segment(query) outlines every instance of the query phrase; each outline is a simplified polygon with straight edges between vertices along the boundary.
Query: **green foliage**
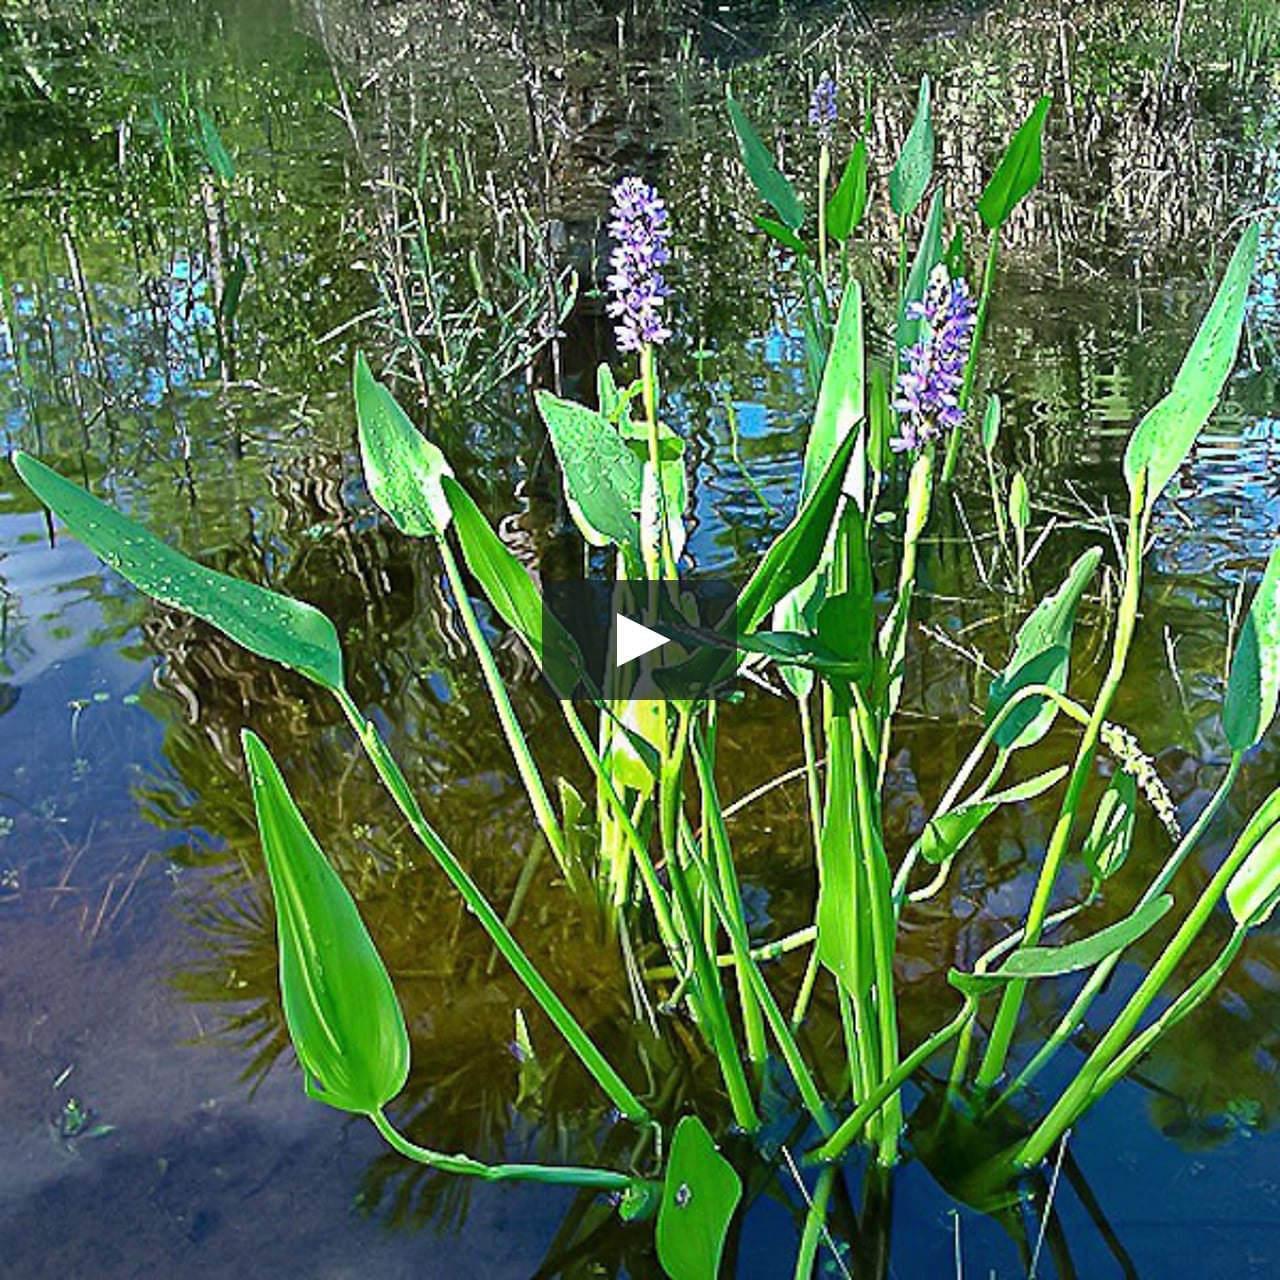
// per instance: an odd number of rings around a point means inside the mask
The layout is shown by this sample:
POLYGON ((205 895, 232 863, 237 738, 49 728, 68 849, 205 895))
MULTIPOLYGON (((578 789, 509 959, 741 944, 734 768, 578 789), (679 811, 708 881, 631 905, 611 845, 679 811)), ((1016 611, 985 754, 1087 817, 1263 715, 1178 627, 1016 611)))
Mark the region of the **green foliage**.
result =
POLYGON ((139 589, 161 603, 181 609, 213 625, 249 651, 292 668, 330 690, 342 689, 343 661, 336 631, 329 619, 312 606, 199 565, 155 538, 150 532, 30 456, 20 452, 13 457, 16 470, 31 490, 87 547, 139 589))
POLYGON ((676 1127, 670 1150, 658 1214, 656 1235, 658 1258, 671 1280, 719 1280, 721 1259, 730 1222, 743 1192, 737 1172, 719 1152, 702 1122, 695 1116, 685 1116, 676 1127))
POLYGON ((451 520, 451 509, 440 484, 443 478, 454 474, 442 452, 419 432, 386 386, 374 378, 363 353, 357 353, 354 372, 354 391, 360 447, 367 485, 376 503, 405 535, 420 537, 441 537, 451 520))
MULTIPOLYGON (((1020 689, 1042 684, 1063 693, 1067 686, 1072 638, 1077 608, 1101 558, 1101 550, 1093 547, 1077 560, 1058 591, 1042 600, 1018 631, 1013 654, 1003 672, 992 682, 988 695, 987 718, 989 724, 1020 689)), ((1035 744, 1048 732, 1056 715, 1056 707, 1044 696, 1028 697, 1008 714, 995 735, 996 744, 1014 750, 1035 744)))
POLYGON ((1215 296, 1184 359, 1170 392, 1143 417, 1131 436, 1124 459, 1124 473, 1131 491, 1135 491, 1141 474, 1146 472, 1145 507, 1149 511, 1190 450, 1197 436, 1214 411, 1235 363, 1244 320, 1248 290, 1259 248, 1259 224, 1251 223, 1242 235, 1224 273, 1215 296))
POLYGON ((944 208, 944 191, 939 187, 932 199, 928 216, 908 278, 897 322, 897 347, 903 351, 918 340, 923 321, 908 314, 911 304, 921 302, 925 295, 931 272, 943 257, 942 223, 944 208))
POLYGON ((776 212, 783 225, 795 233, 804 223, 804 206, 788 179, 778 169, 772 157, 730 90, 727 94, 727 106, 732 126, 746 171, 757 192, 776 212))
POLYGON ((989 454, 993 452, 998 438, 1001 418, 1001 402, 998 394, 992 393, 988 398, 984 415, 981 432, 982 447, 989 454))
POLYGON ((984 191, 978 206, 979 214, 988 228, 995 231, 1004 225, 1016 206, 1038 183, 1042 176, 1042 140, 1045 122, 1051 105, 1052 97, 1045 95, 1038 100, 1027 120, 1019 127, 984 191))
POLYGON ((836 189, 827 203, 826 213, 828 230, 836 241, 845 240, 858 230, 863 220, 869 200, 868 159, 866 138, 859 138, 851 153, 836 189))
POLYGON ((908 217, 918 206, 932 178, 935 146, 931 115, 931 82, 926 74, 921 82, 915 116, 900 153, 889 178, 890 203, 894 213, 901 219, 908 217))
POLYGON ((245 729, 242 739, 262 845, 276 906, 280 985, 286 1021, 310 1096, 341 1110, 373 1115, 403 1089, 409 1071, 409 1041, 403 1015, 389 977, 351 897, 328 862, 293 801, 270 754, 257 736, 245 729))
POLYGON ((1273 549, 1242 630, 1232 660, 1222 713, 1223 728, 1229 743, 1235 751, 1248 750, 1259 742, 1274 719, 1280 694, 1280 543, 1273 549))
POLYGON ((1270 917, 1280 897, 1280 822, 1263 833, 1227 885, 1226 896, 1230 910, 1238 925, 1250 929, 1258 927, 1270 917))
POLYGON ((1132 844, 1137 802, 1137 784, 1134 775, 1123 769, 1117 769, 1098 803, 1093 822, 1082 848, 1082 860, 1093 876, 1096 885, 1115 875, 1127 858, 1132 844))

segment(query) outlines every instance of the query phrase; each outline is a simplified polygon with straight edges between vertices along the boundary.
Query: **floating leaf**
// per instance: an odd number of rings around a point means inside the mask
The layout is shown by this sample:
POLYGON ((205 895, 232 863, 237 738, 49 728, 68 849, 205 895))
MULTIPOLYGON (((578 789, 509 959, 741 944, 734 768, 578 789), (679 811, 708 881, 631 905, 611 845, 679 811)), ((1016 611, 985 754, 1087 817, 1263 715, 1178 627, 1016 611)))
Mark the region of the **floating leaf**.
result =
POLYGON ((743 1192, 739 1175, 718 1150, 702 1122, 692 1115, 681 1118, 672 1140, 657 1219, 656 1240, 659 1261, 671 1280, 719 1280, 721 1258, 730 1222, 743 1192))
POLYGON ((930 820, 918 840, 921 856, 933 863, 940 863, 954 857, 995 809, 1002 805, 1030 801, 1055 786, 1068 772, 1067 766, 1059 766, 1020 784, 977 801, 961 805, 930 820))
POLYGON ((1215 408, 1235 364, 1244 319, 1247 294, 1259 247, 1259 229, 1256 223, 1247 228, 1236 247, 1212 303, 1186 355, 1169 393, 1144 416, 1129 440, 1124 461, 1125 476, 1131 490, 1135 489, 1140 472, 1147 470, 1145 505, 1148 511, 1182 463, 1215 408))
POLYGON ((374 377, 362 352, 356 355, 353 381, 360 447, 367 486, 375 502, 404 534, 417 537, 441 537, 451 518, 451 510, 441 488, 441 478, 454 474, 442 452, 416 428, 387 387, 374 377))
POLYGON ((869 196, 867 146, 866 138, 860 138, 854 146, 835 191, 827 204, 826 217, 828 231, 836 242, 845 240, 857 230, 863 220, 869 196))
POLYGON ((534 398, 547 426, 562 474, 566 497, 582 534, 592 545, 601 546, 611 542, 631 552, 638 553, 639 537, 638 513, 642 486, 642 464, 622 437, 602 415, 579 404, 539 391, 534 398))
POLYGON ((1228 905, 1236 922, 1245 928, 1253 928, 1265 922, 1273 912, 1280 894, 1280 823, 1273 826, 1263 835, 1231 878, 1226 891, 1228 905))
POLYGON ((155 538, 150 532, 27 454, 17 453, 13 462, 20 476, 41 501, 62 520, 70 531, 112 568, 153 599, 203 619, 253 653, 289 666, 330 690, 343 686, 342 656, 335 628, 328 618, 312 606, 258 586, 203 567, 155 538))
POLYGON ((979 214, 988 228, 994 231, 1003 226, 1018 203, 1032 190, 1042 177, 1042 140, 1044 127, 1052 98, 1047 95, 1038 100, 1026 121, 1019 127, 983 193, 978 206, 979 214))
MULTIPOLYGON (((1063 693, 1069 674, 1069 656, 1076 612, 1082 596, 1095 571, 1102 554, 1100 548, 1090 548, 1075 563, 1058 591, 1040 602, 1019 629, 1013 653, 1004 671, 993 681, 988 695, 987 714, 988 724, 1019 689, 1041 683, 1063 693)), ((1029 746, 1040 740, 1048 731, 1056 714, 1056 707, 1044 697, 1028 697, 1012 711, 994 736, 999 747, 1014 749, 1029 746)))
POLYGON ((915 116, 897 161, 889 177, 890 204, 898 218, 907 218, 919 204, 932 176, 934 153, 934 138, 931 120, 931 82, 926 74, 921 82, 915 116))
POLYGON ((1131 848, 1137 805, 1137 784, 1133 775, 1124 770, 1117 770, 1099 801, 1093 823, 1082 848, 1082 858, 1097 884, 1104 881, 1121 868, 1131 848))
POLYGON ((1173 905, 1172 896, 1164 894, 1137 908, 1130 916, 1087 937, 1055 947, 1028 947, 1013 952, 997 972, 984 974, 950 971, 948 981, 965 994, 981 994, 1010 981, 1055 977, 1091 968, 1127 947, 1150 931, 1173 905))
POLYGON ((1235 751, 1248 750, 1259 742, 1273 721, 1280 698, 1280 542, 1273 549, 1240 636, 1232 660, 1222 714, 1224 733, 1235 751))
POLYGON ((744 166, 752 183, 761 197, 775 210, 784 225, 794 231, 799 230, 804 220, 804 207, 791 184, 776 166, 772 156, 729 90, 727 94, 727 107, 744 166))
POLYGON ((353 901, 305 823, 265 745, 250 730, 241 733, 260 835, 276 907, 280 983, 285 1018, 310 1096, 342 1110, 372 1115, 402 1090, 409 1071, 409 1042, 403 1015, 389 977, 353 901))

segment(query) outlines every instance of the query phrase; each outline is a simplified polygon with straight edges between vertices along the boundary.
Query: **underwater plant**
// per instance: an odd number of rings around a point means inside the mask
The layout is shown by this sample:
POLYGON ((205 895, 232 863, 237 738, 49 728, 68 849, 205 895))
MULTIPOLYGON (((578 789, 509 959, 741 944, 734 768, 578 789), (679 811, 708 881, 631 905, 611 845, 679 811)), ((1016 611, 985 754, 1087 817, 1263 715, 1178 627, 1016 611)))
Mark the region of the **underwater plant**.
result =
MULTIPOLYGON (((761 556, 724 619, 689 619, 698 640, 737 670, 775 668, 797 706, 818 892, 810 925, 762 946, 753 944, 718 772, 718 742, 734 703, 644 690, 623 680, 557 702, 595 786, 595 841, 580 838, 588 803, 564 780, 554 803, 475 609, 470 582, 558 687, 586 669, 577 641, 544 606, 538 585, 497 534, 446 460, 357 354, 352 394, 367 491, 403 535, 433 543, 535 818, 570 892, 595 892, 646 961, 645 976, 713 1058, 738 1130, 763 1144, 767 1098, 794 1097, 813 1181, 794 1274, 812 1275, 836 1172, 858 1142, 884 1167, 900 1158, 904 1086, 950 1045, 949 1103, 971 1123, 1003 1134, 1010 1103, 1075 1034, 1120 958, 1175 911, 1174 882, 1235 784, 1244 755, 1269 731, 1280 697, 1280 550, 1273 552, 1234 651, 1221 717, 1232 762, 1210 800, 1137 893, 1127 855, 1139 803, 1162 807, 1136 736, 1110 718, 1139 619, 1145 551, 1155 504, 1211 416, 1234 368, 1258 246, 1257 227, 1244 230, 1172 388, 1134 428, 1123 467, 1130 500, 1106 673, 1090 701, 1069 692, 1076 614, 1104 556, 1099 545, 1081 554, 1058 589, 1033 605, 987 694, 986 721, 921 833, 896 867, 886 853, 885 796, 924 535, 937 483, 948 479, 962 442, 1003 224, 1039 178, 1045 99, 1015 136, 977 207, 991 238, 978 301, 971 300, 960 254, 943 249, 941 193, 935 195, 909 272, 905 234, 932 181, 933 139, 928 81, 887 188, 903 241, 895 314, 871 316, 844 247, 867 207, 867 150, 860 140, 831 199, 822 173, 817 268, 804 241, 804 206, 732 98, 728 106, 751 182, 782 221, 759 225, 795 252, 809 298, 817 390, 792 519, 761 556), (905 1049, 894 951, 902 918, 938 892, 993 812, 1056 793, 1053 833, 1022 923, 951 980, 960 1002, 953 1018, 905 1049), (844 1069, 836 1081, 820 1075, 804 1037, 819 980, 834 988, 844 1069), (1029 983, 1088 974, 1069 1010, 1045 1037, 1019 1019, 1029 983), (1077 730, 1069 759, 1028 777, 1017 767, 1060 721, 1077 730), (783 954, 809 953, 794 1004, 785 1010, 769 966, 783 954), (1064 866, 1077 855, 1091 871, 1088 895, 1054 911, 1064 866), (1099 749, 1112 754, 1117 770, 1090 818, 1085 800, 1099 749), (876 324, 891 338, 889 360, 877 363, 867 335, 876 324), (1101 926, 1084 925, 1105 900, 1129 910, 1101 926), (828 281, 827 235, 841 247, 839 281, 828 281), (1081 931, 1051 946, 1045 936, 1071 921, 1081 931), (1014 1046, 1030 1055, 1011 1079, 1014 1046)), ((637 1139, 623 1169, 487 1162, 410 1143, 386 1114, 408 1077, 409 1037, 390 979, 352 899, 306 824, 264 742, 246 729, 242 745, 274 899, 283 1008, 309 1096, 368 1119, 404 1157, 453 1175, 574 1185, 613 1196, 624 1218, 654 1217, 657 1256, 673 1280, 713 1280, 744 1185, 699 1115, 672 1116, 596 1043, 434 826, 380 734, 345 686, 341 641, 331 621, 310 605, 201 567, 26 453, 14 461, 23 480, 75 535, 144 593, 207 621, 255 654, 295 669, 335 698, 365 754, 422 847, 637 1139)), ((601 365, 597 407, 538 393, 572 517, 612 583, 680 601, 687 498, 682 439, 664 419, 657 350, 674 336, 669 305, 670 216, 655 187, 633 176, 615 186, 609 310, 629 376, 601 365)), ((1256 812, 1144 975, 1037 1123, 993 1154, 982 1175, 994 1190, 1043 1160, 1079 1118, 1211 990, 1280 897, 1280 788, 1256 812), (1219 955, 1151 1016, 1222 903, 1236 924, 1219 955)), ((833 146, 837 90, 828 79, 811 104, 821 148, 833 146)), ((989 457, 1000 410, 992 400, 981 433, 989 457)))

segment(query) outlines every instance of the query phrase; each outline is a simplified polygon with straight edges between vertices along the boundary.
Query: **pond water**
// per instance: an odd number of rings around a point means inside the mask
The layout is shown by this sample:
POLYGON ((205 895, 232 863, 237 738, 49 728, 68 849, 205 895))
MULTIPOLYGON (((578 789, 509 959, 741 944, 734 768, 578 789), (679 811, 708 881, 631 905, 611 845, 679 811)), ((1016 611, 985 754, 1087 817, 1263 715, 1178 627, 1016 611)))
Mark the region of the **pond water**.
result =
MULTIPOLYGON (((802 181, 813 182, 803 122, 809 87, 825 67, 847 87, 843 141, 869 101, 872 173, 884 181, 923 71, 934 77, 940 166, 952 209, 971 208, 1002 143, 1042 91, 1054 94, 1045 182, 1010 226, 982 377, 1006 407, 997 465, 1029 479, 1037 534, 1055 525, 1022 593, 992 561, 987 475, 975 450, 924 558, 927 599, 912 651, 885 821, 899 858, 980 727, 985 662, 1002 666, 1017 622, 1125 500, 1119 459, 1132 424, 1167 388, 1245 214, 1261 218, 1265 252, 1239 376, 1157 515, 1141 628, 1115 717, 1137 730, 1186 823, 1203 806, 1229 759, 1218 715, 1232 613, 1271 549, 1280 508, 1280 20, 1267 0, 1196 3, 577 3, 116 0, 94 7, 53 1, 0 7, 4 444, 34 452, 205 563, 312 601, 338 623, 355 700, 378 717, 434 821, 489 891, 506 903, 535 847, 526 805, 432 552, 381 521, 362 484, 349 385, 354 350, 367 351, 529 565, 545 570, 581 555, 528 394, 534 384, 585 396, 611 342, 599 289, 609 183, 642 171, 666 193, 675 229, 675 339, 663 364, 667 405, 694 458, 692 560, 703 574, 741 575, 791 514, 811 400, 792 272, 761 234, 722 107, 726 79, 802 181)), ((410 1018, 414 1073, 396 1112, 417 1140, 478 1156, 607 1163, 627 1147, 590 1082, 528 1008, 541 1080, 522 1071, 510 1047, 523 994, 401 826, 326 700, 197 623, 150 605, 47 519, 7 462, 0 465, 0 1225, 0 1275, 655 1276, 650 1234, 586 1195, 443 1180, 388 1153, 370 1127, 306 1100, 279 1012, 271 909, 240 760, 239 729, 260 732, 367 917, 410 1018)), ((1274 1276, 1280 1200, 1280 956, 1274 924, 1255 933, 1216 994, 1072 1133, 1038 1255, 1040 1276, 1274 1276)), ((935 1086, 913 1087, 908 1160, 887 1179, 851 1163, 830 1222, 849 1250, 824 1275, 1026 1275, 1048 1188, 1003 1220, 965 1202, 966 1152, 929 1147, 935 1086)), ((906 918, 898 962, 909 1045, 952 1014, 946 968, 967 965, 1023 914, 1051 819, 1042 809, 995 818, 949 890, 906 918)), ((517 926, 525 945, 627 1071, 663 1074, 672 1116, 692 1097, 718 1122, 714 1067, 686 1036, 636 1033, 618 948, 540 865, 517 926)), ((755 934, 771 938, 811 918, 814 882, 802 791, 783 786, 734 820, 755 934)), ((758 691, 725 714, 723 773, 737 796, 798 764, 802 748, 781 701, 758 691)), ((789 1276, 804 1202, 784 1165, 734 1227, 731 1275, 789 1276)), ((498 650, 547 776, 582 773, 524 654, 510 637, 498 650)), ((1200 882, 1280 774, 1274 742, 1254 750, 1190 880, 1200 882)), ((878 212, 853 247, 873 308, 894 291, 896 231, 878 212)), ((1168 842, 1146 813, 1133 854, 1156 864, 1168 842)), ((1064 993, 1040 983, 1025 1016, 1050 1025, 1064 993)), ((1085 640, 1077 679, 1097 684, 1097 646, 1085 640)), ((1096 629, 1111 605, 1106 587, 1084 621, 1096 629)), ((1102 1013, 1138 971, 1126 963, 1102 1013)))

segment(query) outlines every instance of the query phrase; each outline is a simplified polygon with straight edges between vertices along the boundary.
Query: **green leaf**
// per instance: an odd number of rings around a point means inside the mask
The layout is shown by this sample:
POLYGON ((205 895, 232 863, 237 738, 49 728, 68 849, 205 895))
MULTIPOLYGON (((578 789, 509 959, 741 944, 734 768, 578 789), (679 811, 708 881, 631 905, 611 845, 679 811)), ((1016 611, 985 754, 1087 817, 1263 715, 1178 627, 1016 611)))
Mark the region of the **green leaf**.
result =
POLYGON ((452 512, 440 486, 442 478, 454 474, 441 451, 417 429, 386 386, 374 378, 363 352, 356 352, 353 381, 359 441, 367 487, 374 500, 404 534, 416 537, 440 537, 449 524, 452 512))
POLYGON ((837 448, 863 420, 865 391, 863 312, 861 284, 850 280, 841 302, 804 456, 801 485, 801 503, 811 497, 837 448))
POLYGON ((808 256, 808 249, 804 242, 789 228, 780 222, 757 214, 753 219, 754 224, 777 242, 798 255, 808 256))
POLYGON ((921 80, 916 113, 900 154, 889 178, 890 203, 894 212, 901 219, 909 216, 919 204, 932 176, 934 156, 934 138, 931 120, 931 84, 927 73, 921 80))
POLYGON ((670 1280, 719 1280, 720 1264, 730 1222, 743 1192, 738 1174, 719 1152, 702 1122, 692 1115, 681 1118, 672 1140, 657 1219, 656 1240, 659 1261, 670 1280))
POLYGON ((328 689, 339 690, 343 683, 342 655, 335 628, 328 618, 312 606, 202 566, 164 544, 142 527, 30 456, 19 452, 13 462, 20 476, 41 501, 62 520, 70 531, 112 568, 153 599, 201 618, 253 653, 289 666, 328 689))
POLYGON ((840 498, 844 477, 857 436, 851 432, 837 447, 808 501, 802 504, 791 522, 771 545, 739 595, 736 606, 737 635, 749 635, 782 597, 806 580, 819 563, 840 498))
POLYGON ((1098 803, 1093 823, 1082 848, 1082 858, 1097 883, 1101 883, 1121 868, 1131 848, 1137 808, 1137 784, 1132 774, 1118 768, 1098 803))
POLYGON ((869 197, 867 141, 861 137, 854 146, 835 191, 827 204, 826 212, 827 228, 834 240, 843 241, 855 232, 863 220, 869 197))
POLYGON ((923 320, 909 316, 910 304, 921 302, 925 295, 931 273, 943 256, 942 225, 944 206, 944 191, 939 187, 932 200, 929 213, 907 281, 898 319, 896 339, 899 350, 904 350, 918 340, 923 320))
POLYGON ((1068 772, 1067 766, 1059 766, 1006 790, 960 806, 930 820, 918 840, 921 854, 930 863, 941 863, 954 857, 995 809, 1002 805, 1030 801, 1055 786, 1068 772))
POLYGON ((218 179, 223 183, 229 185, 234 179, 234 164, 223 142, 222 138, 212 117, 202 108, 196 107, 196 113, 200 131, 197 143, 206 161, 218 179))
POLYGON ((286 1023, 311 1096, 341 1110, 364 1114, 378 1111, 403 1088, 409 1071, 409 1042, 403 1015, 388 974, 352 899, 306 825, 266 747, 250 730, 241 733, 260 835, 276 907, 280 983, 286 1023))
POLYGON ((450 476, 443 476, 442 489, 453 515, 453 524, 466 565, 503 621, 522 637, 556 691, 572 688, 584 666, 579 647, 569 632, 544 608, 541 593, 522 564, 501 540, 465 489, 450 476))
POLYGON ((1259 742, 1272 724, 1280 697, 1280 543, 1276 544, 1271 554, 1233 655, 1222 713, 1224 732, 1234 751, 1248 750, 1259 742))
POLYGON ((1255 222, 1243 232, 1208 311, 1186 355, 1169 393, 1144 416, 1129 440, 1123 467, 1131 491, 1135 489, 1141 471, 1147 471, 1145 506, 1149 510, 1182 463, 1217 404, 1235 364, 1244 319, 1247 294, 1259 248, 1259 227, 1255 222))
POLYGON ((869 402, 868 464, 876 475, 882 475, 888 470, 893 455, 890 443, 896 429, 889 391, 888 381, 883 368, 875 367, 871 371, 869 402))
POLYGON ((1233 917, 1240 926, 1251 929, 1263 923, 1271 916, 1280 894, 1280 823, 1273 826, 1263 835, 1231 878, 1226 891, 1227 902, 1233 917))
MULTIPOLYGON (((986 718, 989 724, 1019 688, 1042 683, 1060 692, 1066 691, 1072 635, 1078 604, 1095 571, 1101 557, 1100 548, 1090 548, 1075 563, 1058 591, 1040 602, 1019 629, 1013 653, 1004 671, 993 681, 989 691, 986 718)), ((1042 696, 1028 697, 1011 712, 994 736, 997 746, 1015 750, 1036 743, 1047 733, 1057 712, 1054 704, 1042 696)))
POLYGON ((643 466, 621 435, 602 415, 576 403, 539 390, 534 399, 547 427, 562 473, 566 497, 579 528, 588 542, 599 547, 611 542, 632 554, 639 554, 639 512, 643 479, 643 466))
POLYGON ((1165 894, 1157 897, 1134 911, 1130 916, 1087 937, 1056 947, 1030 947, 1014 951, 997 972, 987 974, 967 973, 951 969, 947 980, 964 994, 981 994, 1010 981, 1055 977, 1091 968, 1127 947, 1150 931, 1173 905, 1173 896, 1165 894))
POLYGON ((1028 486, 1023 472, 1020 470, 1015 473, 1010 486, 1009 501, 1009 514, 1011 525, 1015 530, 1024 531, 1029 527, 1031 513, 1028 486))
POLYGON ((985 189, 978 206, 979 214, 988 228, 994 231, 1003 226, 1018 203, 1035 187, 1042 177, 1042 139, 1045 122, 1051 105, 1051 97, 1047 95, 1038 100, 1026 121, 1019 127, 985 189))
POLYGON ((784 225, 797 232, 804 222, 804 207, 791 184, 779 170, 769 152, 729 90, 727 94, 727 107, 744 166, 752 183, 761 197, 775 210, 784 225))
POLYGON ((998 438, 1001 415, 1001 403, 999 397, 995 392, 988 397, 981 432, 982 446, 985 452, 989 453, 993 451, 998 438))

